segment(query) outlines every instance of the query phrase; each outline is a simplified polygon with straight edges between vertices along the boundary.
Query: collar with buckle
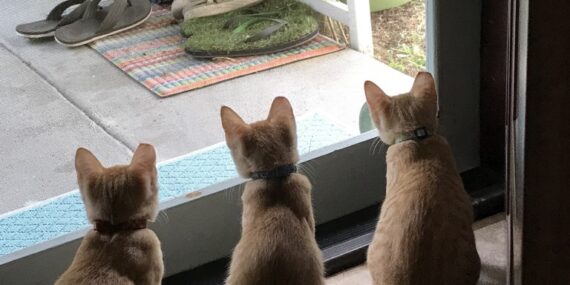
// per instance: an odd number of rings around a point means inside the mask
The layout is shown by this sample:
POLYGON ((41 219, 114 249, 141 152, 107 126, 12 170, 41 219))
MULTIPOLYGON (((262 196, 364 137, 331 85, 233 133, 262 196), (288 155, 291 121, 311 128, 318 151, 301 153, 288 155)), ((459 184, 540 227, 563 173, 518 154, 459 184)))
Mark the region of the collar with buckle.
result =
POLYGON ((251 175, 251 179, 255 180, 266 179, 264 180, 273 179, 281 179, 289 176, 292 174, 297 172, 297 166, 294 164, 288 164, 284 165, 281 165, 271 170, 267 171, 261 171, 253 172, 251 175))
POLYGON ((433 132, 430 132, 427 128, 423 127, 419 127, 409 132, 405 132, 400 134, 396 137, 395 142, 396 144, 399 143, 411 140, 420 141, 425 139, 433 135, 433 132))
POLYGON ((138 219, 130 220, 126 222, 118 224, 113 224, 109 221, 99 220, 95 220, 94 230, 102 234, 108 235, 112 235, 123 231, 133 231, 147 228, 147 223, 148 223, 147 219, 142 218, 138 219))

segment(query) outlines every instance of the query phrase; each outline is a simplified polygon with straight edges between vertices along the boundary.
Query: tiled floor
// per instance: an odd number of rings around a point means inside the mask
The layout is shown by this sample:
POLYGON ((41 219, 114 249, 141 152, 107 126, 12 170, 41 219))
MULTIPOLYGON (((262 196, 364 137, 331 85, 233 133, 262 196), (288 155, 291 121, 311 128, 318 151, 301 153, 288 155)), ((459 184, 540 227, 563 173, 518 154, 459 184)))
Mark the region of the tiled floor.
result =
MULTIPOLYGON (((506 281, 506 266, 507 262, 506 253, 506 227, 504 214, 500 214, 478 222, 474 226, 477 242, 477 248, 482 261, 482 269, 479 282, 479 285, 503 285, 506 281)), ((326 285, 372 285, 372 281, 369 273, 364 264, 331 277, 327 281, 326 285)))

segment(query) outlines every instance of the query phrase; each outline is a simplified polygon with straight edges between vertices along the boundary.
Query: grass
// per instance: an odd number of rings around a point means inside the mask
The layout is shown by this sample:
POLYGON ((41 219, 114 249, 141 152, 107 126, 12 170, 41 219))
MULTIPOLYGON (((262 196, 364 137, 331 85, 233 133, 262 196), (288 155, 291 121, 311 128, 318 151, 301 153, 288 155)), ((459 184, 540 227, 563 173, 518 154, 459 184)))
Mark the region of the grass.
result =
POLYGON ((314 17, 311 9, 295 0, 268 0, 257 6, 221 15, 188 20, 182 24, 182 33, 189 38, 185 45, 186 50, 217 52, 247 51, 252 49, 272 47, 300 39, 315 31, 318 27, 318 22, 314 17), (244 16, 237 18, 238 20, 232 28, 224 28, 224 24, 236 16, 254 13, 274 13, 268 15, 258 16, 263 18, 285 20, 287 24, 269 37, 256 41, 248 42, 249 38, 270 26, 276 23, 270 20, 259 21, 252 23, 251 17, 244 16), (245 22, 251 21, 249 25, 245 22))
POLYGON ((418 71, 425 70, 426 66, 425 19, 425 4, 424 0, 414 0, 402 6, 378 12, 372 14, 372 20, 375 51, 375 57, 393 68, 411 76, 415 76, 418 71))
POLYGON ((413 76, 419 71, 425 69, 426 63, 425 51, 419 49, 418 45, 402 45, 400 48, 393 50, 389 57, 387 57, 387 64, 392 67, 413 76))

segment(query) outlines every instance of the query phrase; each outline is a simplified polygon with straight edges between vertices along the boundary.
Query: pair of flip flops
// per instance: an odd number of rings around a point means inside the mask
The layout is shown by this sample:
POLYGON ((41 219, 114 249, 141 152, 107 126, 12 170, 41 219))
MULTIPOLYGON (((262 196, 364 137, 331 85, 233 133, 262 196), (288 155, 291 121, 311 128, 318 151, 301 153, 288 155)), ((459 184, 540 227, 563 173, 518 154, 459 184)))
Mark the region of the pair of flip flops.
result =
POLYGON ((240 9, 257 5, 265 0, 174 0, 171 7, 172 15, 178 20, 187 20, 195 18, 219 15, 240 9))
POLYGON ((56 41, 65 46, 74 47, 83 45, 91 42, 132 28, 144 22, 151 14, 151 3, 147 0, 114 0, 111 5, 104 7, 99 6, 101 0, 67 0, 56 6, 48 15, 46 19, 34 22, 18 25, 15 30, 21 35, 30 38, 41 38, 54 36, 56 41), (70 12, 66 14, 64 13, 73 6, 77 6, 70 12))
POLYGON ((311 8, 296 0, 266 0, 255 6, 209 17, 193 18, 185 21, 181 26, 183 36, 188 38, 185 44, 185 50, 191 55, 198 58, 233 57, 258 55, 278 52, 290 49, 308 42, 318 35, 319 25, 311 8))

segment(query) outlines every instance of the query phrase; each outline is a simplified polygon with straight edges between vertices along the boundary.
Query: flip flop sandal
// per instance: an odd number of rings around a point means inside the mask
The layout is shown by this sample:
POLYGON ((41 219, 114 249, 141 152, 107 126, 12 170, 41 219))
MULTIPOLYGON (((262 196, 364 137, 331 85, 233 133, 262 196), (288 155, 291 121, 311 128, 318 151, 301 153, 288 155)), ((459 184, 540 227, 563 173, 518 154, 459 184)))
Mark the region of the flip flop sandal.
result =
POLYGON ((207 1, 200 1, 203 3, 194 3, 194 5, 188 5, 184 7, 183 11, 184 19, 186 20, 203 17, 219 15, 244 8, 254 6, 264 1, 265 0, 234 0, 226 1, 218 3, 214 3, 213 0, 209 0, 207 1))
POLYGON ((68 0, 59 4, 51 10, 46 19, 29 23, 17 25, 16 29, 17 33, 24 37, 33 38, 41 38, 53 36, 56 29, 62 26, 67 25, 81 18, 87 6, 85 2, 87 0, 68 0), (69 13, 65 15, 63 15, 66 10, 75 5, 80 5, 69 13))
POLYGON ((214 0, 175 0, 171 7, 172 15, 178 20, 190 20, 188 19, 217 15, 256 5, 264 1, 265 0, 228 0, 217 2, 214 0))
POLYGON ((87 0, 89 4, 85 11, 82 18, 71 24, 58 28, 55 33, 55 40, 64 46, 73 47, 84 45, 102 38, 128 30, 141 24, 150 17, 152 8, 149 0, 115 0, 108 8, 108 13, 102 14, 96 12, 98 5, 101 0, 87 0))
MULTIPOLYGON (((283 42, 277 42, 265 47, 253 47, 249 49, 239 50, 210 51, 197 49, 193 49, 190 47, 186 48, 186 51, 195 58, 235 57, 238 57, 260 55, 281 52, 304 44, 315 38, 318 34, 320 30, 316 29, 301 37, 283 42)), ((243 42, 247 44, 251 44, 266 39, 286 26, 288 22, 274 19, 261 19, 259 20, 273 21, 276 23, 257 33, 247 37, 243 42)))
POLYGON ((223 15, 189 20, 182 25, 182 34, 189 38, 185 44, 186 52, 197 58, 231 57, 259 55, 278 52, 290 49, 308 42, 319 34, 319 24, 313 16, 313 12, 310 7, 295 0, 269 0, 251 9, 242 10, 223 15))
POLYGON ((174 18, 178 20, 183 20, 184 17, 183 12, 184 7, 190 4, 194 1, 197 1, 195 0, 174 0, 171 6, 171 11, 174 18))

